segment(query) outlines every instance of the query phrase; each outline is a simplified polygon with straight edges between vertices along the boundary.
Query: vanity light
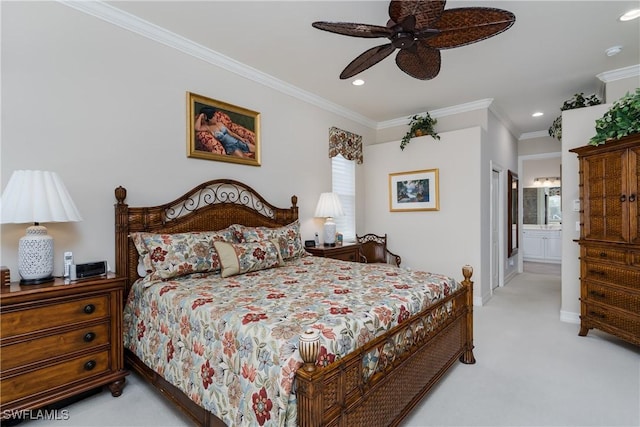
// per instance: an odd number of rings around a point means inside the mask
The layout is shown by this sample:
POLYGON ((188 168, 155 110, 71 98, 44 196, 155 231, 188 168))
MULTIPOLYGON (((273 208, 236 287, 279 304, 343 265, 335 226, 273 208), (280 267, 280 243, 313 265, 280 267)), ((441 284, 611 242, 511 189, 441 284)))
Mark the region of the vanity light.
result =
POLYGON ((357 79, 352 82, 352 84, 355 86, 360 86, 364 85, 365 81, 361 79, 357 79))
POLYGON ((559 186, 560 184, 560 177, 539 177, 534 179, 534 186, 539 187, 548 187, 559 186))
POLYGON ((632 9, 620 17, 619 20, 623 22, 632 20, 640 17, 640 9, 632 9))

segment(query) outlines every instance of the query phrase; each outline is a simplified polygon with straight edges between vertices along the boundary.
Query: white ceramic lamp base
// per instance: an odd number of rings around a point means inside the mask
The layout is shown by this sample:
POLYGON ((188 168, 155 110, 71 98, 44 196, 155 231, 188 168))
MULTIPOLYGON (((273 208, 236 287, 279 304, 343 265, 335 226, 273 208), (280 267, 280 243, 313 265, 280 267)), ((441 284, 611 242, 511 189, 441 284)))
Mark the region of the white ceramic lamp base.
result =
POLYGON ((46 226, 35 225, 28 228, 26 235, 19 240, 18 257, 18 267, 19 273, 22 279, 20 284, 38 284, 53 281, 53 265, 54 255, 53 238, 47 234, 46 226))
POLYGON ((335 246, 336 225, 332 217, 327 217, 324 225, 323 232, 323 241, 325 246, 335 246))

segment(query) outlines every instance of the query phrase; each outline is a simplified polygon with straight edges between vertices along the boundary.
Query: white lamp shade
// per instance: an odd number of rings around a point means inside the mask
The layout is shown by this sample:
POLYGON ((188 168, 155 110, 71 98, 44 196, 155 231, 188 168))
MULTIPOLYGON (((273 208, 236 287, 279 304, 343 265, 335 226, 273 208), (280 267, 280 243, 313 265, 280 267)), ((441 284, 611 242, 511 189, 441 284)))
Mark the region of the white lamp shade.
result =
POLYGON ((81 221, 82 218, 60 177, 54 172, 26 170, 18 170, 13 173, 2 195, 2 202, 0 206, 2 223, 36 223, 81 221))
POLYGON ((321 194, 316 209, 314 217, 321 217, 326 218, 331 217, 344 216, 344 212, 338 195, 336 193, 326 192, 321 194))

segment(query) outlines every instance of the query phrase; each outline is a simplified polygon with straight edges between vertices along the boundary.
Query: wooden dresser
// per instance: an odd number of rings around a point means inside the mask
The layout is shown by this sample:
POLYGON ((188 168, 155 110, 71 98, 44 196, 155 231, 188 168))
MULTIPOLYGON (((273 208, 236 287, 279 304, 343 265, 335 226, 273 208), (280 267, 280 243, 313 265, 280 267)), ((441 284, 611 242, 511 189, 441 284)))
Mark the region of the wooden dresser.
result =
POLYGON ((580 168, 581 233, 578 241, 580 245, 581 313, 581 327, 579 335, 585 336, 591 328, 597 328, 617 336, 636 345, 640 345, 640 201, 640 133, 596 147, 588 146, 569 150, 578 154, 580 168))
POLYGON ((0 401, 3 419, 20 410, 33 410, 103 385, 108 385, 113 396, 120 396, 127 373, 123 364, 122 323, 122 310, 124 279, 113 277, 94 279, 66 284, 60 279, 48 284, 20 286, 18 282, 0 287, 0 401))
POLYGON ((360 262, 360 243, 346 243, 340 246, 328 247, 323 246, 315 247, 308 247, 304 249, 315 256, 325 257, 347 261, 360 262))

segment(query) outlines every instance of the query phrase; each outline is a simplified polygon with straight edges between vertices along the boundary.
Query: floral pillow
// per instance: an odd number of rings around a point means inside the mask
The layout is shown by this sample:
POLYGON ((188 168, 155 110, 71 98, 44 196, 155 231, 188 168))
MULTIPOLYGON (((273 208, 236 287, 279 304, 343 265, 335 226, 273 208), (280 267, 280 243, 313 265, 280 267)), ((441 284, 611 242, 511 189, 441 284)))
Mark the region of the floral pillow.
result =
POLYGON ((219 257, 213 245, 214 241, 233 241, 233 231, 228 229, 218 231, 169 234, 135 233, 131 236, 142 260, 143 266, 147 273, 148 280, 163 279, 168 279, 183 275, 194 273, 213 272, 221 268, 219 257))
POLYGON ((257 242, 245 243, 233 243, 218 241, 214 242, 215 248, 219 256, 222 267, 221 272, 221 277, 227 277, 240 274, 267 269, 279 266, 282 262, 278 241, 274 239, 257 242))
POLYGON ((300 234, 300 228, 299 221, 297 220, 285 226, 275 228, 263 227, 243 227, 243 237, 246 242, 257 242, 267 240, 277 239, 280 247, 281 254, 283 259, 288 260, 306 255, 300 234))

